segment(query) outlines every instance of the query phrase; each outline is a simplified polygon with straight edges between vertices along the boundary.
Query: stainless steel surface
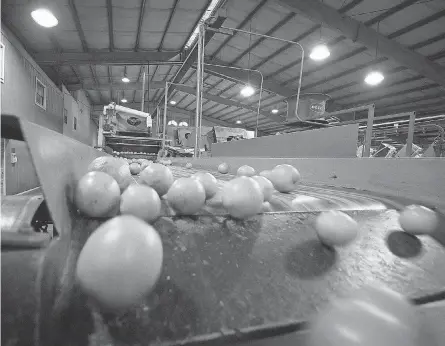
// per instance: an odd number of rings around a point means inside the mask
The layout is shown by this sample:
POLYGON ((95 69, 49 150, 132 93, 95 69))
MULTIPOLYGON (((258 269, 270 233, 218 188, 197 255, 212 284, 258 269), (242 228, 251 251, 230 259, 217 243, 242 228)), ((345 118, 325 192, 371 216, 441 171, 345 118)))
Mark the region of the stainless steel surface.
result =
POLYGON ((8 232, 12 233, 25 232, 35 232, 31 224, 31 223, 37 210, 43 202, 44 200, 42 195, 22 196, 14 196, 2 196, 1 207, 1 229, 2 235, 8 232))

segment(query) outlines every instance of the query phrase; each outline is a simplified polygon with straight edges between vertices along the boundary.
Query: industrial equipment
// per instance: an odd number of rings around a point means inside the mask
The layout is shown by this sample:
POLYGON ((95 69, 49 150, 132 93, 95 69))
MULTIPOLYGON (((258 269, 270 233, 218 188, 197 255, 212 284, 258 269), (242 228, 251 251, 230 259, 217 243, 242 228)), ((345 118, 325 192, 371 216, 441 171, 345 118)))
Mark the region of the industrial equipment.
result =
POLYGON ((104 106, 99 122, 98 137, 98 148, 111 148, 114 154, 124 157, 133 158, 143 158, 152 159, 156 157, 161 147, 162 140, 150 137, 152 124, 151 114, 118 105, 114 103, 104 106))
MULTIPOLYGON (((2 116, 2 136, 27 142, 51 216, 59 235, 48 247, 32 250, 14 248, 2 252, 2 342, 23 345, 108 345, 113 344, 138 345, 226 345, 258 340, 275 345, 284 343, 275 337, 293 338, 292 344, 302 345, 308 327, 307 320, 324 302, 375 276, 379 282, 409 295, 413 302, 420 305, 445 298, 445 276, 442 266, 445 256, 445 236, 441 232, 414 242, 411 236, 395 230, 396 209, 415 202, 433 207, 439 212, 445 210, 443 186, 428 187, 433 176, 443 174, 445 161, 429 160, 432 170, 426 180, 419 174, 405 176, 403 184, 406 196, 401 196, 400 187, 393 178, 398 171, 408 171, 417 160, 403 160, 394 164, 373 159, 316 160, 244 158, 224 158, 233 171, 247 163, 259 171, 280 163, 290 162, 299 168, 306 180, 294 193, 278 194, 272 202, 270 211, 244 222, 233 220, 218 209, 207 209, 194 218, 173 216, 165 206, 163 217, 153 225, 163 239, 165 261, 162 275, 155 291, 139 305, 124 314, 101 313, 77 287, 74 273, 79 252, 89 235, 102 221, 83 217, 77 213, 70 200, 70 190, 91 161, 104 153, 46 129, 12 116, 2 116), (311 221, 317 211, 342 209, 359 222, 362 236, 348 248, 335 250, 325 248, 317 241, 311 221), (371 185, 384 185, 384 193, 344 189, 341 185, 365 189, 367 178, 371 185), (336 165, 336 179, 332 180, 331 165, 336 165), (311 183, 312 174, 320 183, 311 183), (362 185, 356 178, 362 174, 362 185), (393 187, 384 184, 393 180, 393 187)), ((233 176, 214 172, 221 158, 192 160, 193 170, 184 167, 188 159, 174 159, 172 169, 176 178, 198 171, 213 171, 220 185, 233 176)), ((424 345, 436 346, 443 345, 442 341, 427 340, 424 345)), ((434 321, 427 328, 435 328, 434 321)))

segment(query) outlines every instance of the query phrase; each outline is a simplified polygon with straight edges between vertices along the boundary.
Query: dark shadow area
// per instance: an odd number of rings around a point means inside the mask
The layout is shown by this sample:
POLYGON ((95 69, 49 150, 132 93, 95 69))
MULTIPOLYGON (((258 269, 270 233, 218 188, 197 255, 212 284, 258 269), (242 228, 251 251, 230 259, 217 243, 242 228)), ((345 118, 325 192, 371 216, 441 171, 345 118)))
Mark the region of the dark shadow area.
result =
POLYGON ((309 279, 320 276, 326 273, 335 265, 337 258, 336 250, 325 246, 319 241, 314 239, 302 243, 290 248, 285 255, 285 267, 287 272, 292 275, 304 279, 309 279))
POLYGON ((402 231, 394 231, 390 233, 386 240, 387 245, 390 251, 395 255, 402 258, 412 258, 417 256, 421 253, 422 249, 422 244, 420 240, 416 237, 412 235, 402 231))
POLYGON ((125 345, 148 344, 152 341, 159 340, 167 340, 180 339, 195 335, 195 332, 199 327, 200 320, 198 314, 198 310, 193 300, 176 285, 171 281, 163 280, 158 283, 154 292, 150 293, 146 300, 135 308, 121 315, 104 314, 103 317, 111 336, 117 341, 125 345))

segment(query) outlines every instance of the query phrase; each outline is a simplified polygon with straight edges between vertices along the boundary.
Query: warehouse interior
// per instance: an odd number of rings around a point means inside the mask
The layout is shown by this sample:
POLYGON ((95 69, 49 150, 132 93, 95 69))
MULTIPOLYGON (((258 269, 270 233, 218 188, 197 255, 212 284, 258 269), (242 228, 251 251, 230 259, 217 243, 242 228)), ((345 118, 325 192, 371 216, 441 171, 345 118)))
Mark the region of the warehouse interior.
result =
MULTIPOLYGON (((442 268, 445 258, 445 1, 441 0, 38 0, 2 0, 1 5, 0 78, 2 125, 1 160, 2 232, 2 343, 22 345, 78 344, 83 345, 330 345, 356 345, 339 331, 343 327, 315 317, 320 310, 341 320, 338 310, 327 303, 373 281, 408 298, 420 319, 419 335, 395 336, 393 329, 376 338, 374 319, 362 321, 370 328, 358 331, 363 344, 445 346, 445 275, 442 268), (78 268, 90 241, 103 225, 127 214, 123 205, 131 187, 153 187, 160 208, 153 220, 141 217, 161 239, 162 270, 142 300, 124 312, 108 311, 94 289, 111 283, 99 275, 87 290, 78 268), (118 188, 118 206, 96 216, 93 207, 83 209, 77 196, 83 177, 101 170, 118 188), (344 247, 323 237, 319 221, 332 211, 328 232, 345 232, 351 227, 358 236, 344 247), (197 179, 206 197, 194 211, 197 195, 186 197, 194 183, 197 179), (163 193, 154 186, 154 175, 160 173, 160 181, 171 180, 163 193), (257 186, 263 192, 257 210, 253 205, 257 186), (187 207, 176 203, 185 197, 187 207), (121 172, 121 164, 128 172, 128 177, 121 172), (207 195, 211 184, 215 194, 207 195)), ((104 204, 109 197, 94 184, 81 192, 104 204)), ((121 258, 122 282, 140 282, 129 278, 137 266, 124 272, 126 258, 121 258)), ((143 208, 134 195, 130 208, 143 208)), ((119 291, 109 308, 127 294, 119 291)))

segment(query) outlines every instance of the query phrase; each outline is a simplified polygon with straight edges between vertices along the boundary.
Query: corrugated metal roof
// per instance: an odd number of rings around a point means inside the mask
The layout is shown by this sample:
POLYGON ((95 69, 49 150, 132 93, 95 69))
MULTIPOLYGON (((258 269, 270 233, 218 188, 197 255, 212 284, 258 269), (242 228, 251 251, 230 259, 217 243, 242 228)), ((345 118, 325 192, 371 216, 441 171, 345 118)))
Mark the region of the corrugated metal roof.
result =
MULTIPOLYGON (((301 13, 290 12, 288 8, 273 0, 227 0, 224 5, 226 19, 223 26, 240 28, 299 42, 303 45, 307 54, 316 43, 322 41, 328 44, 332 55, 323 62, 315 62, 305 56, 302 91, 328 93, 337 106, 344 107, 371 102, 376 103, 376 112, 413 105, 419 113, 445 112, 445 88, 400 64, 396 61, 383 57, 379 53, 345 37, 340 32, 314 22, 301 13), (377 89, 363 84, 363 78, 371 68, 379 68, 385 75, 385 80, 377 89)), ((107 0, 65 0, 52 5, 60 24, 55 29, 43 30, 30 19, 28 1, 3 0, 2 15, 7 25, 20 36, 31 53, 55 50, 66 52, 77 52, 101 50, 128 51, 181 51, 210 2, 206 0, 141 0, 111 1, 111 7, 107 8, 107 0)), ((393 40, 445 67, 445 2, 438 0, 415 1, 405 0, 324 0, 323 3, 366 25, 393 40)), ((289 90, 288 95, 297 91, 301 52, 297 46, 241 33, 230 36, 216 33, 205 48, 206 58, 238 67, 260 69, 266 80, 289 90)), ((110 86, 110 91, 88 91, 93 104, 100 104, 123 97, 132 102, 139 103, 142 96, 141 90, 118 91, 124 73, 133 82, 140 81, 143 70, 139 65, 61 65, 58 72, 66 85, 82 84, 110 86)), ((240 97, 239 92, 244 84, 222 76, 205 72, 204 86, 205 92, 255 107, 259 93, 248 99, 240 97)), ((205 115, 232 122, 240 119, 247 124, 255 122, 255 113, 244 108, 223 105, 204 99, 203 111, 205 115)), ((150 82, 162 82, 172 80, 180 65, 160 65, 149 66, 150 82)), ((276 107, 282 115, 286 109, 285 96, 270 91, 263 91, 262 110, 264 114, 276 107)), ((176 107, 194 111, 195 96, 176 90, 172 96, 177 102, 176 107)), ((260 130, 273 132, 282 126, 261 115, 260 130)), ((181 80, 192 87, 196 82, 195 70, 191 68, 181 80)), ((163 89, 150 89, 150 103, 156 104, 163 94, 163 89)))

